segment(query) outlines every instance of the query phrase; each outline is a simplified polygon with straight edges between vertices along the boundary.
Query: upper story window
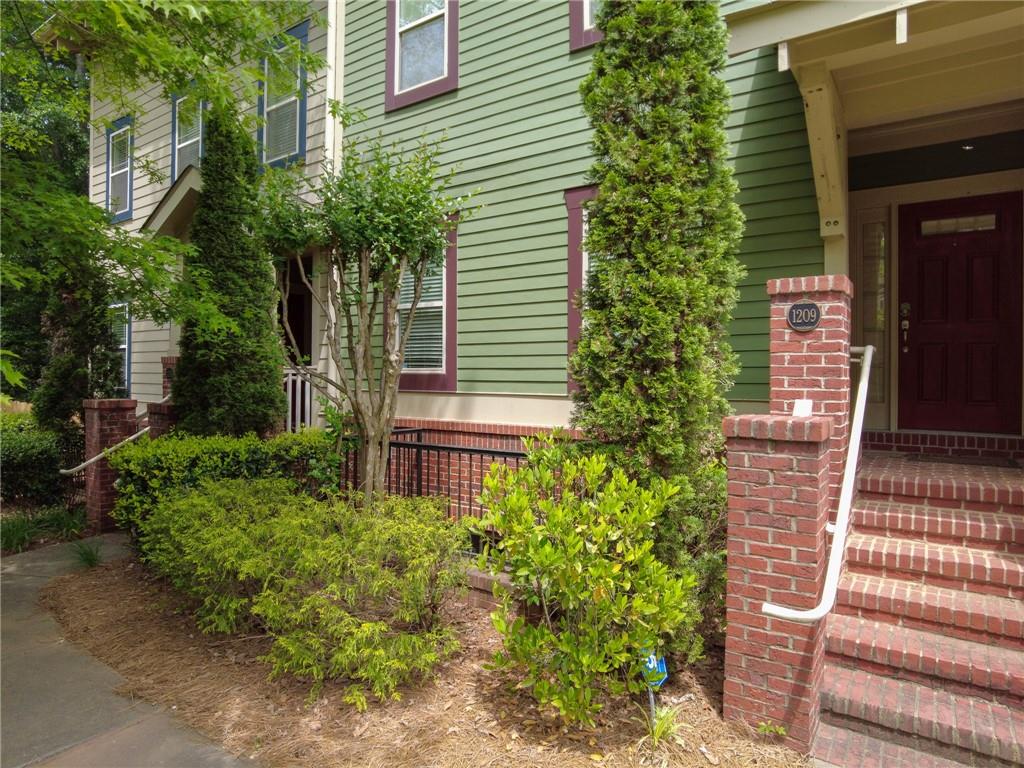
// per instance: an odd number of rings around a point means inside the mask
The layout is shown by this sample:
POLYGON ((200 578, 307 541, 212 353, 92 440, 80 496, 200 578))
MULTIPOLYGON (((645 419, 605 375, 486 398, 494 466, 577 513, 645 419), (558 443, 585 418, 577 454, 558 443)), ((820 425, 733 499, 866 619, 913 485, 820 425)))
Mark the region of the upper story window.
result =
POLYGON ((597 27, 596 22, 597 15, 600 9, 602 0, 569 0, 570 30, 570 51, 580 50, 592 46, 604 37, 602 33, 597 27))
POLYGON ((454 90, 458 87, 458 0, 388 0, 387 9, 385 110, 392 110, 454 90))
MULTIPOLYGON (((272 73, 269 62, 264 60, 263 66, 264 76, 258 108, 261 119, 258 136, 262 162, 274 166, 291 164, 304 156, 306 148, 306 74, 303 68, 297 65, 292 71, 283 73, 272 73)), ((287 32, 304 46, 308 43, 308 20, 287 32)))
POLYGON ((193 96, 176 97, 172 103, 172 183, 190 165, 199 166, 203 152, 203 111, 201 101, 193 96))
POLYGON ((107 183, 106 208, 112 215, 115 222, 130 220, 132 216, 132 157, 133 143, 131 118, 126 116, 115 121, 107 131, 107 183))
MULTIPOLYGON (((412 324, 407 342, 399 384, 401 390, 455 391, 457 380, 457 234, 455 230, 449 233, 444 264, 425 275, 420 300, 412 317, 412 324)), ((412 288, 412 276, 406 275, 402 282, 398 307, 400 333, 409 321, 412 288)))

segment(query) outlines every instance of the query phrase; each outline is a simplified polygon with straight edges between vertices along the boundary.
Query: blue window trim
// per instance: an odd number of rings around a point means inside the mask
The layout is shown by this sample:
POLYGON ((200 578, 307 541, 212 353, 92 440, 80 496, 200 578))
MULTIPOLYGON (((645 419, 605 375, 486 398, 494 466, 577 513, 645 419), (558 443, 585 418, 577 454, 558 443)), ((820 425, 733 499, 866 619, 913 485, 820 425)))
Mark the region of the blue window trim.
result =
POLYGON ((112 221, 116 223, 131 220, 133 204, 134 146, 134 122, 132 116, 125 116, 113 122, 106 132, 106 146, 105 209, 110 213, 110 162, 111 158, 110 145, 112 134, 126 127, 129 127, 129 160, 127 192, 128 196, 128 209, 117 214, 111 213, 112 221))
MULTIPOLYGON (((257 130, 257 148, 261 165, 268 165, 272 167, 284 167, 294 164, 305 157, 307 142, 306 132, 307 128, 307 73, 303 66, 299 70, 300 91, 301 95, 298 101, 298 144, 297 151, 291 155, 267 163, 264 159, 265 88, 266 84, 262 79, 259 83, 259 94, 257 104, 257 112, 259 119, 257 130)), ((286 34, 296 38, 304 48, 308 45, 309 19, 287 30, 286 34)), ((261 61, 261 72, 265 70, 267 63, 265 59, 261 61)))
MULTIPOLYGON (((171 94, 171 168, 170 175, 172 184, 176 181, 178 176, 177 161, 177 149, 176 145, 177 137, 177 123, 176 119, 177 101, 191 94, 176 94, 171 94)), ((206 133, 207 124, 206 126, 205 112, 209 105, 205 100, 201 104, 200 119, 201 123, 200 128, 200 148, 199 157, 201 160, 205 153, 206 133)))

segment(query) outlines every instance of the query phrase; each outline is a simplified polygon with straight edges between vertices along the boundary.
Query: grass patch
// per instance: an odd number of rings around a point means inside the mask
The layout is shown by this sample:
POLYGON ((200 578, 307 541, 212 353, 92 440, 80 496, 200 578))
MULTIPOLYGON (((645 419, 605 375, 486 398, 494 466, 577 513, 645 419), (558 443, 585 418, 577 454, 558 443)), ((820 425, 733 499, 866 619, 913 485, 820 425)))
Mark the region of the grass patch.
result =
POLYGON ((80 537, 85 527, 85 511, 83 506, 68 507, 55 505, 36 509, 20 510, 0 518, 0 548, 6 555, 23 551, 38 544, 72 540, 80 537))

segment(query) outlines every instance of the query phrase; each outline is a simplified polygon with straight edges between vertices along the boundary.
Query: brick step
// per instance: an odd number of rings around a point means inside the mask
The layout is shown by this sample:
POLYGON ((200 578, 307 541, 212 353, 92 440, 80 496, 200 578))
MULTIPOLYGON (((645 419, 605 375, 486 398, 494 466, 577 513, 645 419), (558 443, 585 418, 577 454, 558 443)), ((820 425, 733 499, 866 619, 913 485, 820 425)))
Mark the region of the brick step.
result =
POLYGON ((840 581, 837 599, 837 612, 906 627, 944 633, 948 636, 1007 648, 1024 649, 1024 602, 995 596, 978 594, 913 582, 846 572, 840 581))
POLYGON ((908 580, 943 587, 1024 600, 1024 555, 886 537, 854 532, 848 537, 847 568, 852 572, 908 580))
POLYGON ((840 768, 963 768, 965 763, 921 751, 917 748, 887 740, 827 722, 821 721, 810 753, 815 759, 840 768))
POLYGON ((821 705, 823 710, 842 717, 856 729, 858 721, 920 738, 934 744, 922 743, 924 751, 941 753, 942 747, 950 747, 1013 763, 1024 764, 1024 738, 1016 734, 1024 734, 1024 711, 969 696, 962 696, 909 681, 898 680, 826 663, 823 673, 821 705))
POLYGON ((885 676, 906 679, 960 693, 1019 707, 1024 705, 1024 651, 1010 649, 953 638, 937 632, 929 632, 861 618, 832 613, 826 621, 826 653, 832 662, 842 666, 850 666, 885 676))
POLYGON ((865 533, 886 533, 892 537, 914 539, 933 543, 975 547, 1024 555, 1024 517, 1011 514, 952 509, 858 498, 852 509, 852 520, 855 530, 865 533))
POLYGON ((930 506, 960 508, 1017 514, 1024 514, 1024 470, 977 465, 961 465, 942 462, 911 461, 900 455, 873 453, 866 453, 858 475, 858 489, 866 498, 883 499, 908 503, 926 503, 930 506))

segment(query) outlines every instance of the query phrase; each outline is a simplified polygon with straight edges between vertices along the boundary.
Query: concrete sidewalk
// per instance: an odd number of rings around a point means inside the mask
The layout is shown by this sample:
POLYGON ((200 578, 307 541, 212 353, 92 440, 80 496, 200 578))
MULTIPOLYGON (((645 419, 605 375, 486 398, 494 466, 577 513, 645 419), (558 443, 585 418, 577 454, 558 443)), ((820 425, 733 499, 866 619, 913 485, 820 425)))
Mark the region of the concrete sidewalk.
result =
MULTIPOLYGON (((238 768, 255 764, 236 759, 193 730, 175 720, 166 710, 113 693, 124 680, 118 673, 61 637, 59 624, 37 603, 39 589, 55 577, 81 568, 70 544, 48 547, 4 558, 0 568, 0 737, 0 768, 16 768, 27 765, 84 768, 238 768)), ((126 555, 123 535, 109 534, 88 540, 100 544, 104 561, 126 555)))

